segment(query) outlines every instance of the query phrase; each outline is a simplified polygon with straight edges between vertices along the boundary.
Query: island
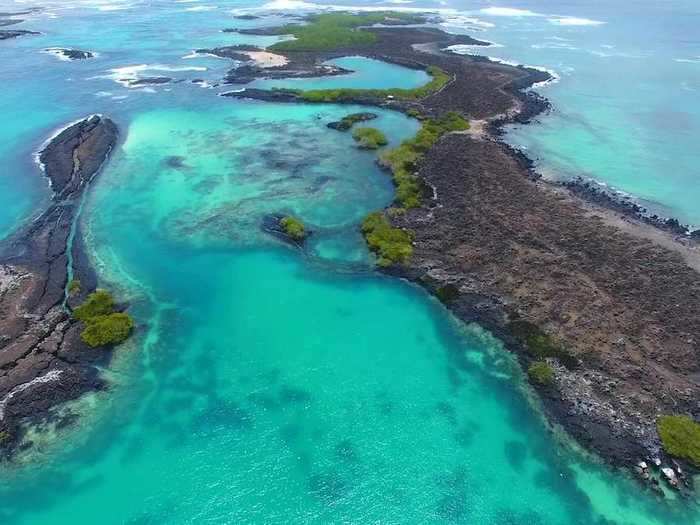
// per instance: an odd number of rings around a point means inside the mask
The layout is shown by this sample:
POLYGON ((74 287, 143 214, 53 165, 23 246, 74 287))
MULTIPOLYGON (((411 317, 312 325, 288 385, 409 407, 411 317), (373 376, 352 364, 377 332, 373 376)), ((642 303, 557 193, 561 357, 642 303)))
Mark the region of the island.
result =
POLYGON ((389 171, 397 188, 395 203, 366 217, 361 230, 382 272, 421 284, 466 323, 476 322, 496 335, 517 356, 530 383, 541 396, 547 415, 584 446, 612 464, 648 473, 647 460, 663 472, 689 484, 687 474, 700 468, 695 449, 688 442, 700 418, 700 258, 697 248, 674 240, 673 235, 689 231, 673 219, 644 216, 644 210, 582 188, 586 181, 559 184, 542 180, 527 157, 500 140, 504 124, 526 123, 549 107, 548 101, 526 88, 550 78, 548 73, 530 68, 496 63, 482 57, 455 55, 448 48, 458 43, 487 44, 425 26, 401 26, 417 22, 416 15, 334 13, 308 16, 305 25, 241 30, 247 34, 293 34, 296 39, 275 44, 267 49, 286 58, 279 75, 319 75, 319 65, 332 58, 359 55, 427 71, 433 80, 418 89, 343 89, 310 91, 246 89, 223 96, 292 103, 334 102, 389 108, 420 119, 423 127, 415 137, 381 154, 377 161, 389 171))
POLYGON ((51 410, 56 405, 76 398, 89 391, 106 388, 97 368, 109 362, 111 345, 122 341, 132 330, 133 322, 112 299, 106 300, 103 292, 96 292, 100 309, 94 309, 96 278, 84 250, 78 219, 80 199, 116 145, 118 137, 117 126, 107 117, 94 115, 69 125, 51 138, 37 155, 37 159, 51 186, 51 201, 41 214, 0 244, 0 374, 0 455, 11 455, 24 439, 25 423, 36 423, 55 416, 51 410), (75 236, 70 235, 73 228, 78 228, 75 236), (69 265, 73 276, 69 283, 69 265))

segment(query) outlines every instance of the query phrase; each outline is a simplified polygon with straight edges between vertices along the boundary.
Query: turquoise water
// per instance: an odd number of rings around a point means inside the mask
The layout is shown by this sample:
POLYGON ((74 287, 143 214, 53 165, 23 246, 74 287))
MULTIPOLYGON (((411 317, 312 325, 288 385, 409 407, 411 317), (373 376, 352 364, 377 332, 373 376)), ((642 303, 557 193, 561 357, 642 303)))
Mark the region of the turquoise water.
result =
MULTIPOLYGON (((632 481, 584 457, 546 426, 517 365, 499 343, 475 327, 461 325, 421 289, 375 273, 356 228, 363 215, 392 201, 392 184, 375 163, 375 154, 357 149, 350 135, 327 129, 325 125, 361 107, 280 105, 226 99, 186 81, 198 77, 212 83, 231 66, 226 60, 186 57, 192 49, 229 43, 233 37, 217 30, 240 21, 226 19, 224 3, 217 10, 185 11, 189 4, 151 3, 147 10, 56 9, 56 20, 43 16, 31 23, 48 35, 0 46, 14 105, 1 131, 11 138, 14 123, 27 127, 18 140, 28 157, 13 149, 6 158, 35 193, 18 212, 0 211, 7 230, 38 206, 46 187, 31 162, 31 153, 57 126, 88 113, 101 112, 116 118, 123 141, 89 195, 83 213, 87 244, 102 282, 129 303, 139 326, 135 337, 117 351, 114 366, 105 372, 114 387, 66 408, 83 415, 76 426, 34 435, 36 446, 16 464, 0 466, 0 518, 6 524, 122 523, 451 523, 636 524, 699 523, 697 509, 679 501, 658 502, 632 481), (294 213, 315 230, 305 253, 260 232, 260 219, 269 212, 294 213), (149 68, 185 80, 179 84, 132 90, 114 81, 128 74, 148 74, 149 68), (99 51, 100 58, 82 63, 61 62, 37 51, 50 45, 69 45, 99 51), (47 82, 24 83, 28 66, 47 82), (106 32, 93 36, 85 28, 97 22, 106 32)), ((418 123, 399 114, 380 110, 374 124, 395 144, 416 132, 418 123)), ((24 194, 11 174, 3 175, 10 193, 24 194)))
POLYGON ((485 11, 488 2, 451 2, 450 6, 470 11, 469 16, 478 20, 480 26, 457 15, 445 26, 452 31, 476 34, 499 45, 485 50, 468 50, 518 63, 548 68, 560 76, 560 81, 538 89, 553 103, 554 111, 536 124, 513 130, 509 134, 510 142, 526 149, 546 176, 556 179, 580 176, 589 177, 632 195, 652 211, 700 227, 700 177, 697 138, 700 133, 700 44, 696 24, 700 17, 700 4, 693 0, 654 2, 642 0, 589 3, 557 0, 525 1, 510 6, 520 11, 485 11))
POLYGON ((295 88, 310 89, 362 88, 373 89, 400 88, 410 89, 426 84, 431 79, 424 70, 413 70, 377 60, 361 57, 343 57, 326 62, 352 71, 352 73, 329 77, 323 77, 308 79, 266 79, 253 82, 251 86, 265 89, 278 88, 297 89, 295 88))

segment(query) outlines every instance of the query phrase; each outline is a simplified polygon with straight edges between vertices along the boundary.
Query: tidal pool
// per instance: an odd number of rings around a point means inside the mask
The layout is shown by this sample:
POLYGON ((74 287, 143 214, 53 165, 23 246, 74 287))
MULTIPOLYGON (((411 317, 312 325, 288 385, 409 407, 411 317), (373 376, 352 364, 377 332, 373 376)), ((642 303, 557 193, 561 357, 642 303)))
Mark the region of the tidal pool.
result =
POLYGON ((263 79, 255 81, 249 86, 264 89, 278 88, 297 89, 334 89, 347 88, 370 89, 404 88, 409 89, 421 86, 429 82, 431 78, 424 70, 415 70, 378 60, 360 56, 350 56, 331 60, 325 63, 335 65, 351 71, 351 73, 332 76, 314 78, 288 79, 263 79))

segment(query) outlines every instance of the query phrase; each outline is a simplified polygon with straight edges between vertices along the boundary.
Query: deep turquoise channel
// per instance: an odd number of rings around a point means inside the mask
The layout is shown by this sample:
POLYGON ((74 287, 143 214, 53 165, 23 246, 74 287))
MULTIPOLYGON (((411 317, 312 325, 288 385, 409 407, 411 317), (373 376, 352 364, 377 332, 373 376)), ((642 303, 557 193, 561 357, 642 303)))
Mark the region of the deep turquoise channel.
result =
MULTIPOLYGON (((24 186, 12 186, 10 174, 0 180, 27 201, 0 214, 8 230, 39 205, 46 191, 30 155, 56 126, 95 111, 113 116, 122 130, 121 144, 90 192, 81 217, 88 249, 103 284, 129 303, 139 326, 136 335, 117 351, 114 366, 104 372, 114 385, 109 391, 88 396, 70 408, 82 416, 74 426, 34 435, 35 446, 15 464, 0 466, 0 514, 3 524, 76 524, 295 523, 644 524, 699 523, 697 511, 689 502, 655 500, 622 472, 614 472, 582 454, 545 423, 536 400, 513 357, 479 327, 462 325, 420 288, 375 272, 357 229, 363 216, 392 202, 391 180, 375 164, 376 153, 357 149, 350 134, 329 130, 326 123, 366 108, 330 105, 282 105, 224 99, 213 91, 185 83, 149 90, 129 90, 106 77, 109 69, 140 64, 210 69, 171 72, 176 76, 219 78, 229 64, 215 59, 182 59, 192 48, 226 43, 219 15, 202 10, 194 20, 166 3, 155 20, 141 12, 65 14, 67 22, 37 21, 50 35, 14 43, 0 55, 9 72, 13 111, 2 129, 2 137, 13 138, 11 125, 18 124, 17 138, 0 152, 24 186), (315 230, 306 252, 286 245, 259 230, 262 217, 271 212, 293 213, 315 230), (67 44, 88 46, 105 54, 92 63, 63 63, 35 51, 58 37, 67 44), (21 82, 27 66, 38 67, 52 87, 21 82), (87 35, 78 29, 85 20, 105 23, 106 37, 87 35), (106 25, 116 15, 123 25, 106 25), (131 38, 141 32, 140 47, 131 38)), ((398 113, 379 110, 374 122, 395 145, 416 132, 418 123, 398 113)), ((405 87, 415 81, 415 72, 372 61, 370 76, 405 87)), ((14 202, 10 188, 0 198, 14 202)))

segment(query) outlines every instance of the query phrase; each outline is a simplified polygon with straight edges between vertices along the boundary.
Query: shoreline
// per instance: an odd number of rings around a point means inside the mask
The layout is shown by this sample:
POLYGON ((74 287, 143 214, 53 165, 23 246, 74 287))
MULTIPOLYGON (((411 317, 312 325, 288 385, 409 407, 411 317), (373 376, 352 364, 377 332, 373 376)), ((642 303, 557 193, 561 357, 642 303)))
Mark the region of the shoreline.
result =
MULTIPOLYGON (((447 285, 456 291, 457 297, 443 303, 464 322, 475 321, 505 342, 525 369, 537 359, 529 345, 517 337, 512 327, 515 322, 528 322, 563 345, 576 363, 569 371, 556 356, 546 357, 555 370, 555 384, 550 387, 535 386, 551 419, 560 424, 576 441, 614 466, 633 468, 639 461, 660 458, 666 463, 672 460, 662 452, 654 419, 661 413, 697 413, 693 399, 700 397, 700 384, 694 377, 694 339, 700 331, 693 321, 695 312, 700 316, 700 301, 691 291, 697 287, 699 255, 692 247, 682 245, 653 223, 628 214, 622 226, 623 205, 600 206, 591 195, 542 180, 530 158, 501 140, 505 124, 527 123, 550 107, 547 100, 527 88, 552 78, 549 73, 530 68, 495 63, 487 59, 440 51, 460 37, 429 28, 369 28, 379 39, 375 46, 339 48, 329 52, 281 52, 291 63, 312 64, 338 56, 359 55, 414 67, 437 66, 455 76, 445 89, 419 100, 395 100, 368 96, 343 99, 338 102, 384 107, 404 112, 418 108, 425 117, 455 110, 472 120, 482 121, 478 132, 454 132, 443 137, 418 164, 418 175, 433 191, 421 207, 390 216, 394 226, 414 231, 414 256, 408 263, 391 266, 383 272, 416 282, 437 296, 447 285), (620 282, 611 282, 594 262, 611 257, 620 282), (670 288, 685 302, 683 319, 668 317, 665 311, 676 299, 670 288), (515 242, 520 265, 498 265, 499 256, 505 256, 515 242), (579 238, 582 245, 569 245, 566 238, 581 229, 592 236, 579 238), (518 203, 520 189, 533 199, 534 212, 518 203), (591 287, 603 295, 597 309, 589 308, 591 287), (668 272, 678 274, 674 286, 660 285, 668 279, 668 272), (487 204, 469 200, 467 193, 478 194, 487 204), (585 257, 585 271, 578 272, 576 260, 585 257), (645 281, 635 282, 624 276, 629 271, 645 281), (659 262, 658 268, 645 266, 647 257, 659 262), (485 219, 468 214, 476 206, 485 219), (543 264, 542 272, 530 272, 529 267, 543 264), (673 387, 673 396, 656 394, 673 387), (480 164, 481 171, 468 170, 470 164, 480 164), (543 234, 552 236, 550 240, 539 240, 543 234), (475 222, 463 224, 465 215, 475 222), (474 239, 462 238, 467 230, 474 239), (603 345, 599 337, 610 337, 603 345)), ((247 89, 224 96, 281 102, 303 102, 292 91, 247 89)))
POLYGON ((52 411, 53 407, 79 397, 88 392, 107 388, 97 369, 107 364, 111 357, 111 349, 97 351, 88 347, 80 338, 81 327, 65 307, 67 282, 70 266, 76 279, 81 281, 80 291, 68 298, 68 304, 72 305, 82 301, 97 285, 96 275, 88 260, 79 225, 74 225, 82 197, 100 171, 116 145, 118 132, 112 121, 99 115, 92 115, 62 127, 53 133, 35 156, 40 172, 49 179, 52 195, 49 205, 35 218, 0 243, 0 332, 0 405, 2 409, 0 420, 0 458, 11 458, 14 451, 32 446, 24 440, 28 424, 50 421, 60 417, 52 411))

